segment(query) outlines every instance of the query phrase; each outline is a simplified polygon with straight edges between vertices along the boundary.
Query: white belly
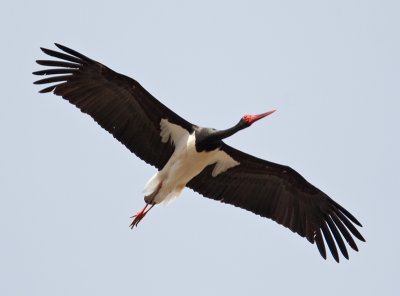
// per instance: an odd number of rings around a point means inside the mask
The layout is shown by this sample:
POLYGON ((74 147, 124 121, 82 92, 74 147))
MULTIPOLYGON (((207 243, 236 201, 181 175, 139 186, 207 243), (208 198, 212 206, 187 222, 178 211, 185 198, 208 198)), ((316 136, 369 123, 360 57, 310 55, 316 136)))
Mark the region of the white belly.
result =
POLYGON ((154 192, 161 182, 162 184, 160 190, 155 196, 153 202, 157 203, 167 202, 180 194, 190 180, 197 175, 206 167, 212 164, 216 164, 212 174, 214 177, 230 168, 239 164, 227 154, 219 149, 208 152, 197 152, 195 146, 195 134, 189 134, 186 130, 163 119, 160 124, 161 128, 161 137, 163 142, 170 140, 175 146, 175 150, 171 157, 163 169, 154 175, 147 183, 144 190, 146 196, 154 192))

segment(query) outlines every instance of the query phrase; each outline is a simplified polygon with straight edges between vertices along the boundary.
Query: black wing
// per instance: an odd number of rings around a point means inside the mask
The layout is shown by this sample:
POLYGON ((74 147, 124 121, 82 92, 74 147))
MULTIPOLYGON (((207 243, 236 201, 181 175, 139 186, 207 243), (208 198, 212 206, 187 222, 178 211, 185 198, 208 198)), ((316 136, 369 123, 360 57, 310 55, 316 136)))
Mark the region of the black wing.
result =
POLYGON ((43 52, 61 60, 36 60, 38 64, 52 68, 34 72, 35 75, 45 75, 50 77, 34 82, 37 84, 54 84, 41 90, 41 93, 51 92, 62 97, 79 108, 83 112, 88 114, 101 126, 109 132, 132 152, 143 160, 159 169, 163 167, 173 153, 174 147, 169 143, 162 143, 160 136, 160 120, 164 118, 171 122, 179 125, 191 132, 193 125, 180 117, 157 100, 136 81, 128 77, 115 72, 103 65, 73 50, 58 44, 54 44, 65 53, 42 48, 43 52))
POLYGON ((366 241, 352 223, 361 226, 355 217, 324 193, 309 183, 299 174, 289 167, 262 160, 232 148, 224 143, 221 149, 241 164, 213 177, 211 173, 214 165, 209 166, 187 184, 188 187, 204 196, 248 210, 263 217, 269 218, 286 227, 303 237, 307 238, 311 243, 315 242, 322 257, 326 259, 325 240, 335 260, 339 263, 339 258, 336 243, 344 256, 348 260, 348 254, 343 237, 352 249, 359 251, 351 235, 353 235, 362 241, 366 241))

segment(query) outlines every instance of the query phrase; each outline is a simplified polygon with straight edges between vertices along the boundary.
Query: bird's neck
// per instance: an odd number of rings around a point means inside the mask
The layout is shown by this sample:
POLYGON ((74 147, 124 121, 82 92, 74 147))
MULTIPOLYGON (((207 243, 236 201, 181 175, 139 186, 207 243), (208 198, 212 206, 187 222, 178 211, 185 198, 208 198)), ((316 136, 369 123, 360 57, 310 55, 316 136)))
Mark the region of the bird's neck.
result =
POLYGON ((239 121, 239 123, 232 127, 224 130, 220 130, 213 133, 210 137, 213 140, 221 140, 231 136, 241 130, 247 127, 242 121, 239 121))
POLYGON ((205 151, 211 151, 220 148, 222 143, 222 140, 249 126, 241 120, 238 124, 230 128, 223 130, 214 131, 210 132, 211 129, 201 129, 197 132, 196 139, 196 149, 198 152, 205 151))

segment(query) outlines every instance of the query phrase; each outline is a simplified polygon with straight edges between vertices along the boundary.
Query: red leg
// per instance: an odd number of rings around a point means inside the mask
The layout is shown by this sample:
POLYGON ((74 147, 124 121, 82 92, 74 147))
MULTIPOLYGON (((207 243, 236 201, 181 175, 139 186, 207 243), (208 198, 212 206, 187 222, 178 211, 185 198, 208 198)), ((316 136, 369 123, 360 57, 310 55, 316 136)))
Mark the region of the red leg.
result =
POLYGON ((130 226, 132 230, 134 226, 138 227, 137 226, 139 223, 149 211, 153 208, 155 204, 153 202, 155 197, 158 193, 162 186, 162 181, 158 186, 156 190, 151 194, 150 195, 145 197, 146 203, 146 204, 138 213, 131 217, 131 218, 135 218, 134 219, 130 225, 130 226), (147 209, 147 208, 150 204, 151 205, 150 208, 147 209))
POLYGON ((156 204, 152 204, 149 209, 146 208, 150 205, 148 204, 146 204, 138 213, 131 217, 131 218, 135 218, 134 219, 130 225, 131 229, 133 229, 133 227, 138 225, 139 223, 144 217, 153 207, 156 204))

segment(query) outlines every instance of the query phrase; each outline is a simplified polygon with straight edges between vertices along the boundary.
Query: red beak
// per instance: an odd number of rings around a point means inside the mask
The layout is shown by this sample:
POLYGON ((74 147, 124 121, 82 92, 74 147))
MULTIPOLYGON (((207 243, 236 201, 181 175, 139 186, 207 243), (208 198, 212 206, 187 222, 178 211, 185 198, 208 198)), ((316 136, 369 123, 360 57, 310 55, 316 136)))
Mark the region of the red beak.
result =
POLYGON ((250 124, 250 125, 259 120, 275 112, 277 110, 275 109, 258 115, 245 115, 243 118, 244 120, 250 124))

